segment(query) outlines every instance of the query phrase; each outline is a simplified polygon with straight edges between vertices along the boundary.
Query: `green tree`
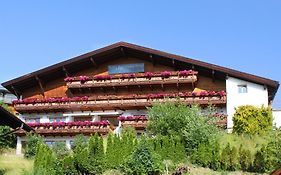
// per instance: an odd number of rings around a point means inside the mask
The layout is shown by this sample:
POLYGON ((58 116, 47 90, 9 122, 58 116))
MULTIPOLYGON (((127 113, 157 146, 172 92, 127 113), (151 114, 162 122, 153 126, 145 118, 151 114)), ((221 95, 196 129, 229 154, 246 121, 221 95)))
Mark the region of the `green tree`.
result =
POLYGON ((155 135, 160 134, 166 136, 172 136, 176 135, 183 139, 188 156, 202 143, 206 144, 212 140, 216 138, 218 132, 218 128, 211 124, 210 117, 204 114, 198 106, 188 106, 180 102, 166 102, 164 103, 155 104, 150 108, 148 110, 149 120, 147 129, 149 133, 155 135))
POLYGON ((24 153, 24 157, 27 158, 31 158, 35 156, 36 155, 36 151, 38 146, 43 143, 43 138, 41 136, 34 134, 31 134, 27 135, 27 143, 26 148, 24 153))
POLYGON ((45 144, 40 144, 37 146, 36 153, 36 154, 34 162, 34 174, 51 175, 55 175, 57 174, 54 169, 55 162, 55 158, 51 149, 45 144))
MULTIPOLYGON (((0 126, 0 153, 3 149, 8 148, 15 148, 16 144, 16 136, 13 134, 6 134, 11 131, 11 128, 8 126, 0 126)), ((8 105, 6 104, 2 101, 0 101, 0 106, 7 110, 9 110, 8 105)))
POLYGON ((67 148, 65 142, 56 142, 52 147, 52 149, 57 158, 62 159, 65 157, 70 154, 70 150, 68 149, 67 148))
POLYGON ((96 133, 95 135, 90 137, 89 141, 89 145, 88 147, 89 153, 88 158, 89 156, 90 172, 92 174, 101 174, 103 170, 105 167, 105 154, 103 142, 103 138, 101 137, 96 133))
POLYGON ((160 158, 155 154, 153 152, 149 147, 147 142, 145 141, 147 140, 142 140, 141 142, 136 148, 132 154, 127 160, 125 164, 124 164, 122 168, 125 173, 129 175, 155 175, 160 173, 163 169, 163 167, 160 158))
POLYGON ((253 135, 257 134, 259 135, 263 135, 267 133, 272 130, 272 120, 273 122, 272 112, 270 108, 269 107, 267 108, 263 107, 259 108, 254 106, 247 105, 245 106, 241 106, 237 108, 233 118, 233 124, 234 122, 233 131, 234 133, 243 134, 248 134, 253 135))

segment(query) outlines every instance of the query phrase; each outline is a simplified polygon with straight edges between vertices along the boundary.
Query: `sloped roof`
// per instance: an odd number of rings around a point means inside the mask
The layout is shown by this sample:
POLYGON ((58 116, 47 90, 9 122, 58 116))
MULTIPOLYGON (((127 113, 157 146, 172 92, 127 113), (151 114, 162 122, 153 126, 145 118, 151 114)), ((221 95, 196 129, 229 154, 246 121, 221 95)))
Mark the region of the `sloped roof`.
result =
POLYGON ((31 87, 36 84, 38 85, 37 81, 39 77, 42 81, 49 81, 53 78, 64 77, 66 72, 73 73, 85 68, 85 67, 90 66, 97 65, 107 60, 112 59, 123 56, 134 56, 154 62, 161 64, 168 64, 174 66, 176 66, 180 69, 184 69, 191 68, 200 70, 208 74, 216 74, 217 77, 225 78, 229 76, 235 77, 244 80, 267 86, 269 91, 269 100, 273 100, 276 93, 279 87, 279 82, 274 80, 239 71, 232 69, 208 63, 190 58, 177 55, 141 46, 129 43, 123 42, 119 42, 93 51, 47 67, 3 83, 1 84, 13 93, 20 92, 27 88, 31 87))
POLYGON ((3 108, 3 107, 0 106, 0 125, 5 126, 9 126, 14 129, 16 129, 22 127, 23 130, 24 128, 24 130, 29 132, 35 130, 22 121, 17 117, 3 108))

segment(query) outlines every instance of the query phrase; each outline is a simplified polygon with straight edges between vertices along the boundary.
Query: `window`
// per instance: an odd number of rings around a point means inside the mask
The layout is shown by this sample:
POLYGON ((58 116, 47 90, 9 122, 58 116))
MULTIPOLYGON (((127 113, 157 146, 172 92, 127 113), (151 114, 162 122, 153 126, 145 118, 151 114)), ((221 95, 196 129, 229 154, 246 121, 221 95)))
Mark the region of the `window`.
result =
POLYGON ((25 118, 25 122, 28 123, 40 123, 40 118, 25 118))
POLYGON ((247 87, 247 85, 238 85, 238 93, 247 93, 248 92, 247 87))
POLYGON ((49 119, 50 123, 57 122, 65 122, 66 118, 64 117, 50 117, 49 119))
POLYGON ((80 121, 84 122, 82 121, 92 121, 92 116, 75 116, 74 118, 74 122, 80 121))
POLYGON ((129 73, 133 73, 144 72, 144 63, 138 63, 134 64, 127 64, 113 65, 109 65, 108 68, 108 73, 111 74, 116 74, 129 73))
POLYGON ((107 120, 112 124, 115 126, 118 126, 119 124, 119 119, 118 121, 117 116, 101 116, 101 120, 107 120))

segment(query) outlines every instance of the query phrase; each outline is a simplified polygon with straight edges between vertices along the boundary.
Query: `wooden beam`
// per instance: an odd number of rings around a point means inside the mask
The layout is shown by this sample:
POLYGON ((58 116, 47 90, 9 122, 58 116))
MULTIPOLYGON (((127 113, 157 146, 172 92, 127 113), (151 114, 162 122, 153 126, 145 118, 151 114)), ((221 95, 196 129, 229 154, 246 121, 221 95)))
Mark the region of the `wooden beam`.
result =
POLYGON ((18 99, 20 99, 20 95, 21 95, 19 91, 13 86, 11 86, 11 87, 18 99))
POLYGON ((212 81, 215 82, 215 70, 212 70, 212 81))
POLYGON ((120 48, 120 49, 123 56, 126 57, 127 57, 127 56, 123 47, 120 48))
POLYGON ((44 98, 45 94, 44 93, 45 91, 43 87, 43 84, 41 80, 38 76, 35 76, 35 78, 37 81, 39 85, 41 92, 41 93, 44 98))
POLYGON ((94 67, 98 67, 97 63, 96 62, 93 58, 94 57, 90 57, 90 60, 94 66, 94 67))
POLYGON ((70 76, 70 75, 66 68, 64 67, 66 66, 62 66, 62 69, 65 74, 66 77, 70 76))
POLYGON ((150 54, 149 56, 152 62, 153 66, 155 66, 156 65, 156 61, 154 57, 150 54))

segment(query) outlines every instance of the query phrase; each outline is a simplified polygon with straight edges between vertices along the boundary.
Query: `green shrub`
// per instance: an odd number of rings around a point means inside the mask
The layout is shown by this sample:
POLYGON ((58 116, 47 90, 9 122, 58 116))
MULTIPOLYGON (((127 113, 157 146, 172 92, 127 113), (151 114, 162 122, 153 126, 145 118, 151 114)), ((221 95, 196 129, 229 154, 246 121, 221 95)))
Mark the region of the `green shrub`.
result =
POLYGON ((63 161, 62 159, 62 164, 63 174, 72 175, 77 175, 78 173, 75 167, 75 161, 73 157, 69 155, 69 156, 64 157, 63 161))
POLYGON ((0 175, 4 175, 5 174, 5 170, 4 169, 0 169, 0 175))
POLYGON ((0 126, 0 152, 1 154, 1 150, 2 150, 6 148, 15 148, 16 144, 16 136, 13 134, 6 134, 11 131, 11 128, 8 126, 0 126))
POLYGON ((52 147, 52 149, 55 154, 57 158, 62 159, 66 156, 69 155, 70 151, 70 150, 67 149, 65 142, 56 142, 52 147))
POLYGON ((200 166, 204 167, 208 167, 210 166, 211 156, 210 145, 202 144, 200 144, 196 150, 195 150, 191 156, 191 162, 200 166))
POLYGON ((187 154, 189 155, 198 148, 199 144, 203 143, 206 144, 216 136, 217 136, 218 130, 215 126, 210 124, 210 118, 208 114, 207 115, 203 114, 198 106, 194 106, 190 107, 180 102, 164 102, 166 103, 156 104, 152 106, 152 107, 148 109, 149 120, 147 130, 150 134, 157 135, 159 134, 165 136, 172 136, 176 135, 183 139, 185 146, 187 154))
POLYGON ((153 153, 153 152, 149 147, 147 142, 145 141, 141 141, 141 142, 136 148, 132 154, 127 160, 123 167, 122 168, 125 173, 129 175, 133 175, 131 174, 138 175, 153 175, 160 174, 163 168, 161 162, 160 157, 153 153))
POLYGON ((253 164, 253 171, 262 173, 267 171, 267 161, 266 148, 264 147, 262 147, 261 150, 260 150, 256 152, 253 164))
POLYGON ((107 170, 101 175, 124 175, 124 173, 123 173, 118 170, 107 170))
POLYGON ((37 147, 36 154, 34 162, 34 174, 49 175, 53 175, 57 174, 54 169, 55 165, 55 158, 51 149, 45 144, 39 144, 37 147))
POLYGON ((105 155, 103 143, 103 138, 101 137, 96 133, 95 135, 90 137, 89 142, 88 150, 89 152, 89 156, 88 154, 89 159, 89 163, 90 173, 93 174, 101 174, 105 167, 105 155))
POLYGON ((243 148, 241 144, 240 146, 239 149, 239 161, 241 168, 243 171, 247 171, 250 170, 250 169, 252 165, 252 158, 250 150, 246 149, 243 148))
POLYGON ((233 171, 240 169, 239 158, 238 152, 236 147, 232 147, 229 157, 229 165, 228 170, 233 171))
POLYGON ((73 152, 73 157, 75 166, 78 173, 79 174, 90 174, 90 167, 89 160, 88 155, 89 157, 88 149, 89 148, 85 147, 84 148, 80 146, 77 146, 73 152))
POLYGON ((273 122, 272 112, 270 108, 269 107, 267 108, 263 107, 259 108, 254 106, 245 105, 247 106, 241 106, 237 108, 233 118, 233 124, 234 122, 233 131, 234 133, 255 135, 256 134, 263 135, 267 133, 272 130, 272 120, 273 122))
POLYGON ((228 170, 230 159, 229 154, 230 156, 231 150, 231 148, 229 142, 223 150, 222 148, 221 159, 221 169, 224 170, 228 170))
POLYGON ((40 136, 35 134, 31 134, 27 136, 27 143, 26 148, 24 153, 24 157, 27 158, 31 158, 35 156, 36 155, 36 151, 38 146, 43 143, 43 138, 40 136))
POLYGON ((78 136, 77 134, 74 138, 73 143, 71 148, 73 149, 71 150, 75 150, 77 146, 78 147, 82 147, 82 148, 87 146, 88 142, 88 140, 84 135, 80 134, 78 136))

